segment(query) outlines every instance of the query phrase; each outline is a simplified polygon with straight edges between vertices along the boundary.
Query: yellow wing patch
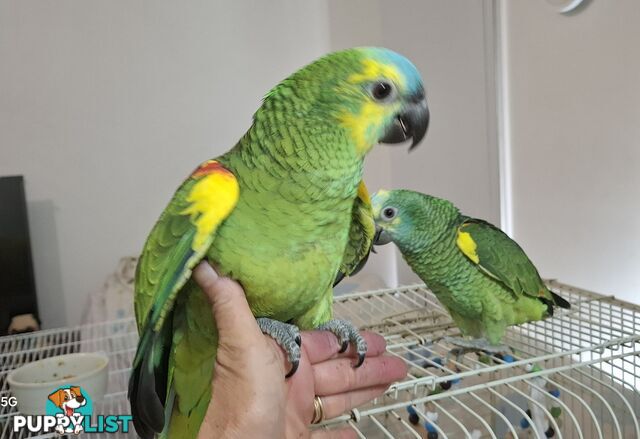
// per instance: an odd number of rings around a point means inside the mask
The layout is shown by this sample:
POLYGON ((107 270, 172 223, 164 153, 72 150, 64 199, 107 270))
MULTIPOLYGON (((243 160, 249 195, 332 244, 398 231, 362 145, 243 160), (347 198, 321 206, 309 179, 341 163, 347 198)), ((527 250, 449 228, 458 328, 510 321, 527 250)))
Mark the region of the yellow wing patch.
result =
POLYGON ((239 198, 239 186, 235 176, 217 161, 211 160, 204 163, 192 174, 192 178, 198 178, 186 200, 191 204, 181 213, 191 216, 191 221, 196 227, 196 234, 192 243, 192 249, 196 251, 207 245, 218 227, 234 208, 239 198))
POLYGON ((359 184, 358 189, 357 195, 365 204, 369 206, 371 205, 371 201, 369 193, 367 188, 362 179, 359 184))
POLYGON ((456 243, 460 250, 472 261, 477 264, 479 264, 479 258, 477 254, 477 245, 468 232, 464 232, 459 229, 458 231, 456 243))

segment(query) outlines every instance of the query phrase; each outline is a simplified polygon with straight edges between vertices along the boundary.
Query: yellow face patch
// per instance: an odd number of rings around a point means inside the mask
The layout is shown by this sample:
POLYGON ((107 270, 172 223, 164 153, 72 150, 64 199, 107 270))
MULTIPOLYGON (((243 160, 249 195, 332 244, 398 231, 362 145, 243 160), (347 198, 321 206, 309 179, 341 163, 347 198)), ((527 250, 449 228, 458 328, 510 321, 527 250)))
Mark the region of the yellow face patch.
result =
POLYGON ((196 251, 209 243, 217 228, 235 207, 239 197, 239 186, 234 175, 216 162, 217 166, 211 166, 211 162, 207 162, 212 169, 204 175, 194 173, 194 177, 198 178, 187 198, 190 205, 181 213, 191 216, 191 221, 196 227, 196 233, 191 247, 196 251))
POLYGON ((355 114, 350 112, 346 112, 341 115, 339 119, 342 125, 348 129, 355 144, 358 153, 363 155, 377 142, 374 127, 382 123, 387 110, 383 106, 371 101, 367 101, 362 106, 359 113, 355 114))
POLYGON ((472 261, 477 264, 479 263, 479 258, 477 254, 477 245, 469 233, 459 230, 458 233, 456 243, 460 250, 472 261))
MULTIPOLYGON (((347 111, 340 115, 339 119, 342 125, 348 129, 355 144, 358 153, 364 155, 377 141, 378 127, 383 123, 386 115, 394 112, 397 108, 396 106, 384 105, 368 98, 362 105, 357 113, 347 111)), ((394 66, 386 64, 370 59, 366 59, 362 61, 362 68, 361 72, 352 74, 347 81, 352 84, 366 83, 384 79, 392 82, 398 87, 404 87, 404 80, 402 76, 394 66)))

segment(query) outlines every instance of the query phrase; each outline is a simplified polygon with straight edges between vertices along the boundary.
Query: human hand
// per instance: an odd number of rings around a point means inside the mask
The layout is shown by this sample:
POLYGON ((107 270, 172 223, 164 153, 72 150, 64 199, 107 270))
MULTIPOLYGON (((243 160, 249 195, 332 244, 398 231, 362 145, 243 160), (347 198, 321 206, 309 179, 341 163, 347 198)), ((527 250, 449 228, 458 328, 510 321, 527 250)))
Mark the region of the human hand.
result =
POLYGON ((400 358, 384 355, 386 346, 383 337, 372 333, 363 333, 369 347, 366 360, 360 368, 354 370, 352 363, 356 356, 351 346, 345 353, 338 354, 339 346, 336 336, 326 331, 302 331, 302 353, 298 370, 290 379, 283 378, 290 368, 283 351, 271 337, 262 334, 249 308, 243 291, 238 283, 228 278, 219 277, 208 263, 203 262, 193 271, 193 277, 210 299, 219 335, 219 340, 212 386, 212 398, 199 433, 199 438, 228 437, 310 438, 315 439, 356 437, 352 430, 308 430, 314 414, 314 396, 321 396, 325 419, 337 416, 382 394, 391 383, 405 377, 408 369, 400 358))

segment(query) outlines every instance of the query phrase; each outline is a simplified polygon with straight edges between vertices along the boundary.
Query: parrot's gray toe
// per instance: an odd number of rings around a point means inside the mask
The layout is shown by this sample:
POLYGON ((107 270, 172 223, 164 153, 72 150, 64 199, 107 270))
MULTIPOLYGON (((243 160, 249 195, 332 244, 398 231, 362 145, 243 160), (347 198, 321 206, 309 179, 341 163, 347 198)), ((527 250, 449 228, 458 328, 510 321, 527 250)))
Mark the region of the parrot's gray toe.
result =
POLYGON ((256 320, 261 331, 274 339, 277 343, 287 354, 287 358, 291 365, 291 370, 286 374, 285 378, 291 377, 298 369, 301 353, 300 349, 302 341, 299 329, 297 326, 267 318, 257 318, 256 320))
POLYGON ((490 345, 490 344, 481 349, 485 352, 493 354, 503 354, 509 352, 510 352, 510 350, 509 346, 504 344, 496 345, 490 345))
POLYGON ((350 343, 356 347, 356 352, 358 356, 357 362, 354 366, 355 368, 359 367, 363 364, 367 350, 367 343, 358 330, 354 325, 347 321, 335 319, 327 322, 319 326, 317 329, 329 331, 336 335, 341 346, 339 353, 342 353, 346 351, 350 343))

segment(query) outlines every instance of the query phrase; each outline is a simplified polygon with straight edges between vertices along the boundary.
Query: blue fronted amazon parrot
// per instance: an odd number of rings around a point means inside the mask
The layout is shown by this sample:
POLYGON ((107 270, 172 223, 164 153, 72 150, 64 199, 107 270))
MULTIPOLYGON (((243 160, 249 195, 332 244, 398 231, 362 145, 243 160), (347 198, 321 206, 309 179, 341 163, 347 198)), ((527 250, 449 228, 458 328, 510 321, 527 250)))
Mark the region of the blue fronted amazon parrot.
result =
POLYGON ((226 153, 197 167, 177 190, 148 237, 139 262, 135 283, 135 310, 140 336, 129 387, 129 395, 136 432, 142 437, 195 438, 212 395, 211 383, 217 347, 217 331, 206 297, 191 278, 191 271, 200 260, 207 259, 219 272, 240 282, 260 327, 284 348, 295 372, 300 354, 299 329, 321 328, 334 332, 344 348, 354 342, 362 364, 367 345, 356 329, 347 322, 332 319, 332 285, 357 270, 368 255, 375 230, 368 193, 362 179, 364 158, 376 143, 397 144, 409 139, 414 147, 425 135, 429 117, 422 81, 416 68, 404 57, 383 48, 356 48, 330 54, 308 65, 281 82, 266 95, 249 128, 236 145, 226 153))
POLYGON ((465 216, 449 201, 409 190, 378 191, 372 199, 374 216, 377 227, 375 245, 394 242, 413 271, 421 278, 447 310, 463 335, 473 339, 447 338, 452 343, 466 349, 500 352, 507 351, 507 347, 501 344, 507 326, 543 319, 553 314, 554 307, 570 308, 569 302, 547 288, 533 264, 519 245, 501 230, 486 221, 465 216))

